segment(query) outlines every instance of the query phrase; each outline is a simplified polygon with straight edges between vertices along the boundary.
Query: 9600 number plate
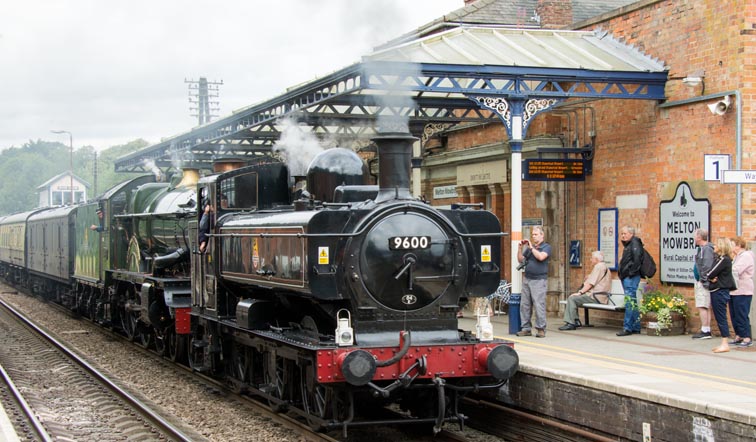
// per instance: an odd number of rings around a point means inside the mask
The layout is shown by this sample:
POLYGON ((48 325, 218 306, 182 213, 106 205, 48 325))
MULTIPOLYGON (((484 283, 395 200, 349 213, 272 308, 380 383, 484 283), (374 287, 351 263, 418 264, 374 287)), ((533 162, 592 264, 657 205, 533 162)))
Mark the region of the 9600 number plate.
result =
POLYGON ((431 236, 403 236, 399 237, 389 237, 389 250, 406 250, 425 249, 430 247, 431 243, 431 236))

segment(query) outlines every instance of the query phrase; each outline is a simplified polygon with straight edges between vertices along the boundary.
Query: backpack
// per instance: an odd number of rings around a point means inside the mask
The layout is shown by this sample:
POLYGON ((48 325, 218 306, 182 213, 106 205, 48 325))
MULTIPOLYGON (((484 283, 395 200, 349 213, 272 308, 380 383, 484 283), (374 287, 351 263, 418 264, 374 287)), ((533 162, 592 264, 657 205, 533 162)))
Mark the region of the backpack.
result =
POLYGON ((640 276, 643 278, 650 278, 654 276, 657 269, 656 264, 653 258, 645 248, 643 248, 640 270, 640 276))

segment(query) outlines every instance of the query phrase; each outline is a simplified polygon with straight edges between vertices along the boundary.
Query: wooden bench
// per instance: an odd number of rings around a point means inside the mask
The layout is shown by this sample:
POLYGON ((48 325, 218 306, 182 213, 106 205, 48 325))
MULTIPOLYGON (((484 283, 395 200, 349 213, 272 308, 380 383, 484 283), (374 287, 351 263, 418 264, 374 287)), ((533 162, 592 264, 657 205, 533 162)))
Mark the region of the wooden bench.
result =
POLYGON ((610 296, 607 304, 597 303, 586 303, 581 306, 584 310, 585 323, 581 326, 587 327, 591 327, 589 317, 589 311, 592 309, 608 311, 623 312, 625 311, 625 297, 624 293, 620 294, 613 294, 610 296))
MULTIPOLYGON (((581 325, 584 327, 591 327, 589 316, 589 312, 591 309, 607 311, 624 312, 625 310, 624 290, 621 281, 617 279, 612 279, 611 295, 606 305, 598 302, 592 303, 586 303, 581 306, 584 310, 585 323, 581 325)), ((560 302, 560 304, 567 304, 566 300, 560 302)))

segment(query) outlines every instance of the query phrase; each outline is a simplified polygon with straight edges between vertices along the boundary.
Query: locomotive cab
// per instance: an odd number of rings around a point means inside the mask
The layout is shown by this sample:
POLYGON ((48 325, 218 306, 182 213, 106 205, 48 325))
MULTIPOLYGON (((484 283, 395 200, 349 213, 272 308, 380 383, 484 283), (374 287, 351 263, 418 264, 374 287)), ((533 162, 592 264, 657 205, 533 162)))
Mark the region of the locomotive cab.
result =
POLYGON ((190 227, 190 237, 195 247, 192 261, 193 301, 196 310, 211 316, 231 316, 235 314, 237 299, 243 296, 239 291, 232 293, 218 282, 221 265, 251 258, 250 254, 246 253, 229 243, 229 247, 219 247, 223 238, 222 229, 223 225, 246 213, 290 207, 289 180, 288 170, 283 164, 267 156, 249 167, 242 167, 221 173, 203 177, 198 183, 198 195, 201 202, 196 218, 190 227), (202 218, 205 211, 209 212, 204 222, 202 218), (204 239, 206 243, 200 251, 204 239))

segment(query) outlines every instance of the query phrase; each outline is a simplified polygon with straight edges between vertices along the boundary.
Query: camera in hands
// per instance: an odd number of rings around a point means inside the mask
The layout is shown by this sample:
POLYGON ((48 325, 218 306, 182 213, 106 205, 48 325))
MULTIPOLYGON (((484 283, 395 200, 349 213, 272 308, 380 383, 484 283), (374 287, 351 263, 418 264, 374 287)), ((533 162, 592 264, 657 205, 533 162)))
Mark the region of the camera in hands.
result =
POLYGON ((523 271, 528 264, 529 260, 528 258, 525 258, 516 268, 517 271, 523 271))

